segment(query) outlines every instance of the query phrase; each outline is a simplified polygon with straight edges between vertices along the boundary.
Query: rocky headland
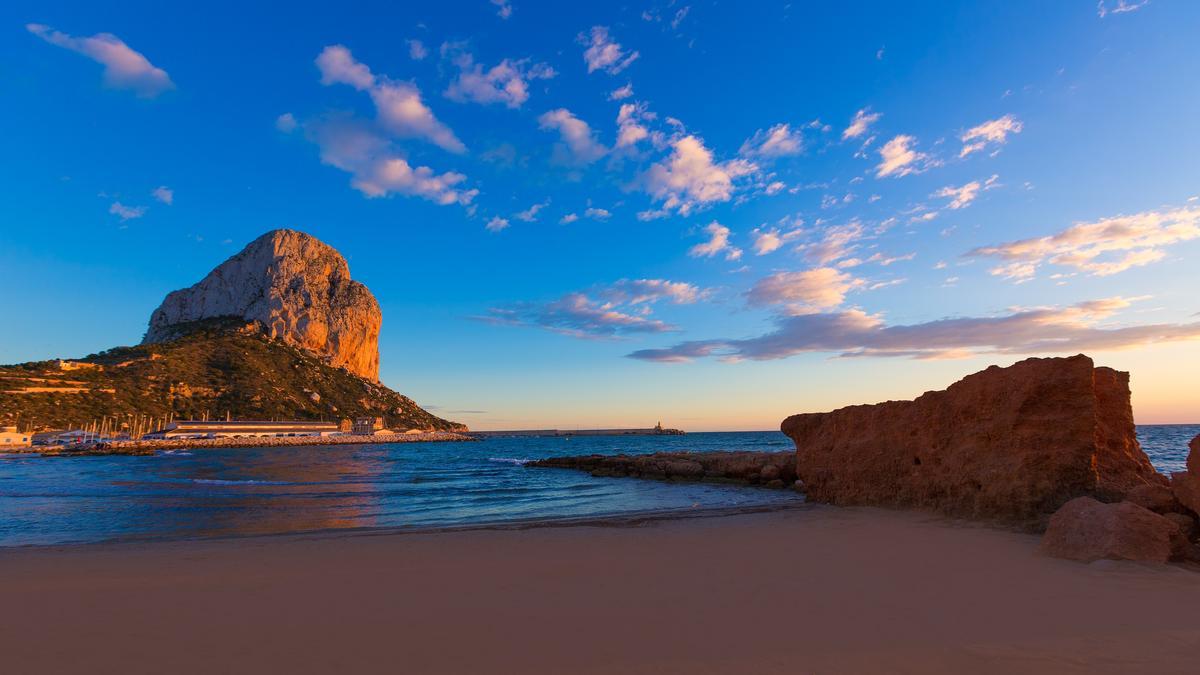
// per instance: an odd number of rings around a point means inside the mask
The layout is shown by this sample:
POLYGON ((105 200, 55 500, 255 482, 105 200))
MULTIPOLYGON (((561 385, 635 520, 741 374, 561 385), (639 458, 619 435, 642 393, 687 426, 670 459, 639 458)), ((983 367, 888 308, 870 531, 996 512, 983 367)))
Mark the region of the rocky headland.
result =
POLYGON ((324 358, 329 365, 343 368, 363 378, 377 381, 379 366, 378 340, 382 321, 381 309, 367 287, 351 279, 347 261, 338 251, 306 233, 281 228, 262 235, 189 288, 171 292, 151 316, 143 343, 166 342, 186 332, 192 323, 208 319, 232 318, 253 324, 267 337, 278 339, 324 358))
POLYGON ((108 429, 148 428, 155 420, 229 416, 242 419, 340 419, 368 416, 384 418, 387 429, 461 433, 467 426, 437 417, 378 381, 380 313, 378 304, 365 286, 350 279, 347 262, 335 249, 304 233, 277 229, 258 238, 190 288, 172 292, 153 313, 142 345, 115 348, 76 360, 57 360, 0 366, 0 422, 33 426, 38 429, 74 428, 107 419, 108 429))

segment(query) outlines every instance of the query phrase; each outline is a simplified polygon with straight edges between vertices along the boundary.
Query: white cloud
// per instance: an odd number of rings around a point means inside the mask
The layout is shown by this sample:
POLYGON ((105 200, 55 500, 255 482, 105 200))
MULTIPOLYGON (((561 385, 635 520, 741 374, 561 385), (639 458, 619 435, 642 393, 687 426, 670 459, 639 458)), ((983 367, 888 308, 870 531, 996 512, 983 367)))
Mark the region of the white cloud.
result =
POLYGON ((827 228, 818 241, 801 245, 798 249, 803 251, 806 258, 820 265, 824 266, 849 257, 859 248, 858 242, 868 236, 866 229, 861 222, 854 220, 848 223, 827 228))
POLYGON ((916 142, 916 138, 910 135, 897 135, 880 148, 879 153, 882 161, 877 166, 876 176, 880 178, 890 176, 901 177, 920 172, 932 165, 930 158, 925 154, 915 150, 912 145, 916 142))
POLYGON ((801 154, 804 149, 804 140, 801 130, 791 128, 789 124, 781 123, 774 126, 767 130, 759 130, 750 138, 743 143, 739 151, 742 156, 768 159, 784 156, 801 154))
POLYGON ((485 226, 486 229, 491 232, 499 232, 509 227, 510 223, 507 219, 497 216, 490 219, 485 226))
POLYGON ((633 88, 631 83, 612 91, 608 96, 608 100, 613 101, 617 101, 632 97, 634 94, 633 88))
POLYGON ((1108 326, 1098 323, 1131 304, 1130 300, 1118 297, 1085 302, 1066 307, 1019 309, 1005 316, 949 318, 911 325, 888 325, 881 317, 858 310, 776 316, 776 330, 758 337, 739 340, 723 339, 685 342, 665 349, 645 349, 628 355, 633 358, 662 362, 677 362, 712 356, 728 360, 773 360, 810 352, 822 352, 861 357, 957 358, 985 354, 1036 354, 1118 350, 1157 343, 1200 339, 1200 323, 1108 326))
POLYGON ((591 219, 603 221, 611 217, 611 212, 602 208, 589 207, 584 213, 584 216, 591 219))
POLYGON ((367 92, 375 105, 380 124, 396 136, 421 138, 451 152, 462 153, 466 151, 466 147, 449 128, 437 119, 430 108, 423 101, 419 90, 413 83, 394 81, 381 77, 377 78, 366 65, 355 60, 349 50, 341 45, 326 46, 317 58, 316 63, 321 72, 321 83, 325 85, 346 84, 358 90, 367 92))
POLYGON ((724 253, 726 260, 739 260, 742 255, 742 250, 729 244, 730 230, 715 220, 703 229, 709 236, 709 241, 693 246, 689 251, 689 255, 693 257, 711 257, 724 253))
POLYGON ((106 85, 113 88, 133 90, 139 97, 152 98, 176 87, 165 71, 155 66, 142 54, 134 50, 113 34, 101 33, 88 37, 79 38, 52 29, 44 25, 31 23, 26 25, 27 30, 48 43, 82 54, 104 66, 103 79, 106 85))
POLYGON ((351 173, 353 187, 369 197, 383 197, 395 194, 418 196, 442 205, 458 204, 467 206, 479 192, 474 189, 462 189, 461 185, 467 177, 457 172, 435 173, 431 168, 423 166, 414 167, 395 149, 390 141, 370 126, 353 119, 332 118, 319 120, 304 125, 307 137, 319 146, 322 162, 351 173))
POLYGON ((532 222, 536 221, 538 213, 547 206, 549 202, 544 202, 531 205, 529 208, 514 215, 515 218, 526 222, 532 222))
POLYGON ((1014 241, 998 245, 976 248, 966 254, 971 257, 995 257, 1006 263, 991 270, 991 274, 1019 281, 1032 279, 1040 265, 1049 264, 1068 267, 1097 276, 1105 276, 1153 263, 1165 257, 1165 248, 1176 243, 1200 238, 1200 207, 1181 207, 1106 218, 1093 222, 1078 223, 1050 236, 1014 241))
POLYGON ((981 190, 987 190, 997 186, 998 175, 994 174, 983 182, 973 181, 959 187, 947 186, 930 196, 937 198, 950 198, 951 202, 947 205, 947 209, 956 210, 969 206, 977 197, 981 190))
POLYGON ((298 121, 292 113, 288 112, 280 115, 276 118, 275 125, 280 132, 290 134, 298 128, 298 121))
POLYGON ((986 121, 964 132, 959 139, 964 143, 958 157, 964 157, 974 152, 984 149, 988 144, 1003 145, 1007 140, 1008 135, 1020 133, 1024 125, 1014 116, 1010 114, 997 119, 986 121))
POLYGON ((560 224, 569 224, 577 221, 580 217, 575 213, 568 213, 560 218, 560 224))
POLYGON ((133 207, 125 205, 118 201, 114 201, 109 209, 109 213, 117 216, 123 221, 140 218, 145 215, 147 208, 139 206, 133 207))
POLYGON ((864 282, 843 271, 827 267, 823 267, 795 272, 780 272, 761 279, 746 294, 748 303, 752 306, 787 304, 791 313, 804 313, 832 308, 842 304, 848 291, 862 286, 864 282))
POLYGON ((510 0, 490 0, 490 2, 498 8, 497 15, 501 18, 506 20, 511 17, 513 10, 510 0))
POLYGON ((1097 5, 1097 13, 1100 18, 1104 18, 1109 14, 1121 14, 1135 11, 1149 4, 1150 0, 1114 0, 1098 0, 1097 5))
POLYGON ((483 104, 502 103, 511 108, 518 108, 529 99, 528 80, 552 79, 556 74, 553 68, 543 63, 532 64, 527 60, 503 60, 485 72, 481 64, 475 63, 471 54, 459 51, 452 60, 460 72, 444 92, 447 97, 460 102, 471 101, 483 104))
POLYGON ((616 147, 620 148, 635 145, 640 141, 650 137, 650 131, 642 124, 643 120, 654 119, 654 114, 647 111, 645 104, 626 103, 620 106, 617 119, 618 131, 616 147))
POLYGON ((784 239, 779 230, 775 228, 764 230, 756 229, 752 231, 754 238, 753 247, 756 255, 760 256, 768 254, 777 250, 783 246, 784 239))
POLYGON ((731 160, 721 163, 714 163, 712 153, 697 136, 687 135, 675 139, 671 142, 672 152, 668 158, 651 166, 643 178, 648 193, 663 204, 663 211, 677 210, 681 215, 689 215, 696 207, 711 203, 729 201, 734 190, 734 180, 758 170, 755 164, 742 160, 731 160))
POLYGON ((405 41, 409 48, 409 54, 411 59, 416 60, 422 60, 426 58, 428 54, 428 50, 421 40, 414 39, 410 39, 405 41))
POLYGON ((587 123, 574 116, 570 111, 564 108, 560 108, 545 113, 538 118, 540 128, 549 131, 558 131, 561 137, 563 146, 569 151, 570 158, 577 162, 587 164, 595 161, 607 153, 607 149, 596 140, 591 129, 587 123))
POLYGON ((865 108, 857 111, 850 124, 842 133, 842 139, 847 140, 860 137, 867 133, 870 127, 881 117, 880 113, 871 113, 869 108, 865 108))
POLYGON ((520 303, 505 307, 491 308, 486 316, 480 318, 488 322, 509 325, 538 327, 555 332, 582 338, 612 338, 641 333, 659 333, 677 330, 675 326, 650 318, 653 304, 664 301, 679 305, 692 304, 707 296, 707 292, 691 284, 660 279, 624 279, 607 286, 596 287, 586 291, 569 293, 553 301, 542 303, 520 303))
POLYGON ((589 74, 599 69, 614 75, 623 70, 639 57, 638 51, 626 52, 622 46, 610 38, 608 27, 594 26, 590 32, 590 38, 582 34, 578 38, 581 44, 587 45, 583 55, 589 74))
POLYGON ((166 186, 159 186, 153 190, 151 194, 155 199, 164 204, 169 205, 173 205, 174 194, 172 189, 166 186))

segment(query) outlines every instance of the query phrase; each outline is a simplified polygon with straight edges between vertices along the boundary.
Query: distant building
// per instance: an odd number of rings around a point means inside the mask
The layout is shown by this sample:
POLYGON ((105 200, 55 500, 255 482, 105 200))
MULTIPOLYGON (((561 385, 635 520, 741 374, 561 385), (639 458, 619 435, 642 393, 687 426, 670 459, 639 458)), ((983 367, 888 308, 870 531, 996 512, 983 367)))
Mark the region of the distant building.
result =
POLYGON ((18 432, 15 426, 0 427, 0 452, 7 448, 30 447, 32 443, 32 435, 27 432, 18 432))
POLYGON ((352 433, 356 435, 374 435, 380 433, 391 433, 385 428, 384 419, 381 417, 359 417, 354 420, 352 429, 352 433))
POLYGON ((250 420, 222 421, 177 420, 160 429, 144 435, 143 439, 190 439, 244 437, 287 437, 310 436, 330 436, 340 434, 339 426, 336 422, 313 421, 272 421, 250 420))

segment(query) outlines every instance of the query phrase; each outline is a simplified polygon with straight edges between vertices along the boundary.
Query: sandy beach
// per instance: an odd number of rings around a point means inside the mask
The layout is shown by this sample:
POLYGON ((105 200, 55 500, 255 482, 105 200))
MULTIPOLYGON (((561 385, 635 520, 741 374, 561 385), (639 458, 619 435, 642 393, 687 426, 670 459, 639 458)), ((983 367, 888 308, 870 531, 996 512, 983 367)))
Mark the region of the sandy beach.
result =
POLYGON ((419 533, 361 533, 11 549, 0 551, 0 649, 6 673, 205 673, 248 672, 576 673, 1193 672, 1200 647, 1200 573, 1190 567, 1103 562, 1086 565, 1039 556, 1036 537, 912 513, 809 506, 779 511, 681 519, 598 521, 559 526, 419 533))

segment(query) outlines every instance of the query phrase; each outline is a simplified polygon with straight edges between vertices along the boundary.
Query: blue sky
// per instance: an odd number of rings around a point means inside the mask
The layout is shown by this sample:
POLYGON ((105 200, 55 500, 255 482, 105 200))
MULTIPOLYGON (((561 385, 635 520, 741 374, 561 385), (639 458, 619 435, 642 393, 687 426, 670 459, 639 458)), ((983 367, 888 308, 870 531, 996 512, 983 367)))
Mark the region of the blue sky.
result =
POLYGON ((5 162, 0 165, 0 262, 9 278, 0 306, 11 327, 0 340, 0 363, 75 355, 139 341, 150 313, 168 291, 189 285, 267 229, 292 226, 338 247, 384 307, 381 378, 441 414, 480 428, 670 424, 692 429, 773 428, 784 414, 920 394, 994 362, 1083 351, 1132 373, 1140 422, 1200 420, 1198 345, 1200 266, 1200 61, 1195 52, 1200 6, 1188 2, 934 3, 551 3, 470 1, 396 7, 389 3, 292 4, 285 10, 217 2, 189 8, 147 3, 9 3, 0 12, 5 162))

